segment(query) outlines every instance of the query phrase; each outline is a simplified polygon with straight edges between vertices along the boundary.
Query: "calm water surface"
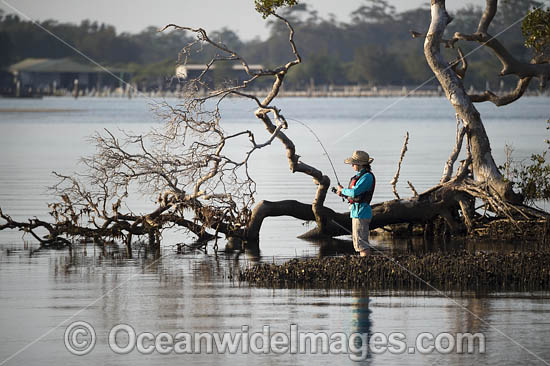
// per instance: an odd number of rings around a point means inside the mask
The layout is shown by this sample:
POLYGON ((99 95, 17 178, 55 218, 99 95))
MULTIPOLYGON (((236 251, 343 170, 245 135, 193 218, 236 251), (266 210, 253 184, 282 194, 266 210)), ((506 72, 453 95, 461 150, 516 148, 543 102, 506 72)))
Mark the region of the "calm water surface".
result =
MULTIPOLYGON (((161 258, 141 251, 137 259, 127 260, 113 247, 102 253, 90 245, 79 245, 72 255, 65 251, 38 252, 31 256, 29 250, 37 245, 19 232, 0 232, 0 365, 85 364, 209 364, 235 362, 242 364, 312 364, 353 363, 347 355, 308 354, 198 354, 140 355, 136 350, 121 356, 111 351, 107 342, 109 330, 121 322, 132 326, 137 333, 238 332, 248 325, 250 333, 259 332, 268 324, 272 332, 289 332, 290 324, 297 324, 300 332, 384 333, 401 332, 406 336, 407 346, 413 346, 417 335, 423 332, 439 333, 482 332, 486 341, 486 354, 411 354, 371 353, 360 363, 376 365, 471 364, 514 365, 518 364, 543 365, 550 360, 550 297, 546 294, 449 294, 450 298, 433 293, 366 293, 360 291, 252 288, 235 280, 239 268, 260 261, 282 261, 295 256, 314 256, 334 253, 334 248, 295 239, 309 227, 288 218, 269 218, 261 231, 260 252, 214 255, 201 253, 177 255, 171 245, 192 240, 177 232, 166 234, 161 258), (98 342, 89 355, 75 356, 67 351, 62 340, 66 326, 75 321, 85 321, 94 326, 98 342)), ((67 173, 78 169, 78 157, 94 152, 86 137, 104 128, 143 131, 161 122, 150 111, 147 99, 56 99, 36 100, 0 100, 0 110, 17 109, 21 112, 0 112, 0 207, 18 220, 34 216, 47 218, 47 202, 53 198, 45 188, 53 183, 52 170, 67 173)), ((349 99, 284 99, 279 102, 286 117, 302 121, 314 128, 335 162, 340 180, 346 181, 352 171, 341 162, 356 148, 366 149, 375 159, 374 166, 378 182, 374 202, 393 198, 389 182, 393 176, 405 132, 411 135, 398 189, 402 196, 410 195, 405 181, 410 180, 420 192, 436 183, 454 142, 455 126, 454 113, 445 99, 349 99)), ((550 116, 549 98, 526 98, 501 109, 487 104, 479 105, 498 164, 504 161, 504 144, 513 144, 515 158, 522 159, 544 148, 545 122, 550 116)), ((275 143, 258 154, 251 168, 258 183, 258 199, 276 200, 290 198, 311 201, 316 191, 310 178, 290 174, 281 144, 275 143)), ((291 122, 289 133, 304 161, 320 168, 334 180, 329 165, 314 137, 302 126, 291 122)), ((223 106, 227 130, 247 128, 266 136, 252 113, 255 105, 242 101, 229 101, 223 106)), ((506 250, 523 248, 523 243, 495 243, 483 244, 461 243, 470 249, 506 250)), ((377 238, 375 245, 382 250, 406 250, 407 245, 377 238)), ((148 197, 137 197, 130 203, 135 210, 144 212, 153 205, 148 197)), ((344 204, 331 195, 326 204, 337 210, 346 211, 344 204)), ((423 250, 423 243, 412 242, 413 250, 423 250)), ((436 243, 434 250, 448 249, 436 243)))

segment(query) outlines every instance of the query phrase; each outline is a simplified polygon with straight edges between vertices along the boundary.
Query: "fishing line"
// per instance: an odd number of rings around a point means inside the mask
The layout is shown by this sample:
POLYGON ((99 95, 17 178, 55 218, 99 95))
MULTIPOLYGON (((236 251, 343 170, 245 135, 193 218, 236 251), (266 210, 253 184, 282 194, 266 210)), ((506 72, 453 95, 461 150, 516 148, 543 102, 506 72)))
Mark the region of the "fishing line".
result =
MULTIPOLYGON (((333 144, 337 144, 342 140, 346 138, 368 123, 375 119, 382 114, 391 109, 396 105, 408 98, 412 96, 414 92, 415 92, 436 78, 435 74, 422 83, 393 102, 379 111, 362 123, 350 130, 346 133, 337 139, 333 141, 333 144)), ((520 18, 495 35, 490 38, 494 39, 504 33, 523 20, 528 14, 520 18)), ((487 42, 484 42, 476 47, 471 51, 462 57, 464 59, 469 56, 476 52, 485 46, 487 42)), ((543 4, 538 7, 532 10, 537 10, 542 8, 545 5, 543 4)), ((451 68, 453 64, 451 64, 443 70, 445 71, 451 68)))
POLYGON ((322 148, 330 164, 333 171, 335 177, 337 181, 338 185, 341 185, 337 174, 333 163, 328 152, 318 136, 308 125, 301 121, 297 120, 293 118, 286 118, 286 119, 297 122, 304 126, 304 127, 310 131, 322 148))
MULTIPOLYGON (((469 314, 490 328, 493 329, 507 339, 545 364, 550 366, 550 364, 540 356, 502 331, 502 330, 493 325, 483 318, 479 316, 456 300, 449 296, 443 291, 437 288, 425 280, 417 274, 406 267, 394 258, 388 255, 378 248, 370 244, 369 242, 359 238, 360 241, 367 245, 367 247, 379 253, 390 261, 430 288, 443 297, 450 301, 469 314)), ((332 223, 339 227, 349 234, 352 235, 351 231, 333 219, 331 219, 332 223)))
POLYGON ((8 2, 4 0, 0 0, 2 3, 29 21, 40 29, 45 32, 93 64, 118 81, 123 84, 128 88, 135 91, 139 95, 150 101, 156 105, 160 104, 159 100, 156 100, 150 97, 144 92, 139 90, 138 87, 133 85, 126 81, 98 62, 77 48, 73 46, 63 39, 56 34, 46 28, 37 21, 32 18, 25 13, 14 6, 8 2))

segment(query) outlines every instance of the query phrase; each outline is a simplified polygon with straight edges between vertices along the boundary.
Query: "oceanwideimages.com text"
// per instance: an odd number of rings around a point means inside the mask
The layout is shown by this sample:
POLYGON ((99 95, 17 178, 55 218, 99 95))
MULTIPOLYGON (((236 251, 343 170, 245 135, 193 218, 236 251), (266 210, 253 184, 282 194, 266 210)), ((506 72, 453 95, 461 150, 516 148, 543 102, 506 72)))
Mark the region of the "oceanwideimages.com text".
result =
MULTIPOLYGON (((416 354, 485 353, 485 336, 481 333, 454 333, 444 332, 436 334, 425 332, 417 334, 414 340, 409 340, 403 332, 383 333, 379 332, 371 333, 322 332, 300 331, 297 324, 291 324, 287 332, 273 331, 269 325, 265 325, 258 331, 252 331, 248 325, 243 325, 238 332, 138 332, 129 324, 118 324, 110 329, 106 341, 110 349, 117 354, 127 354, 133 352, 144 354, 210 354, 214 353, 225 354, 286 354, 347 354, 351 360, 357 361, 366 359, 369 354, 380 354, 388 352, 394 354, 416 354)), ((93 327, 88 323, 80 321, 73 323, 66 328, 64 341, 67 349, 76 356, 90 353, 96 345, 97 336, 93 327)))

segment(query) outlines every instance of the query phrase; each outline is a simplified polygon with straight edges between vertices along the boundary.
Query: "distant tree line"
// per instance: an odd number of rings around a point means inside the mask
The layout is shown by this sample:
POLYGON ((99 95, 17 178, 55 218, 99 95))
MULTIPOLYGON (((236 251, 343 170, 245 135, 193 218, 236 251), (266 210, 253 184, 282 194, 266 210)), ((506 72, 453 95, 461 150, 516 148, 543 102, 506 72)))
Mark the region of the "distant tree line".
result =
MULTIPOLYGON (((306 88, 312 85, 417 85, 432 77, 419 40, 412 40, 410 30, 425 33, 430 22, 429 6, 398 12, 386 0, 365 0, 350 16, 349 22, 339 22, 332 14, 327 18, 320 17, 315 10, 302 3, 284 10, 282 15, 291 21, 296 30, 296 41, 304 58, 303 64, 293 70, 287 77, 287 88, 306 88)), ((176 31, 159 33, 157 28, 151 26, 136 34, 117 33, 114 26, 86 20, 79 25, 48 20, 39 24, 94 59, 107 65, 127 68, 134 73, 134 82, 153 84, 174 75, 178 52, 190 39, 184 33, 176 31)), ((82 57, 29 21, 23 20, 16 15, 0 13, 0 69, 28 57, 41 58, 82 57)), ((219 40, 238 52, 250 62, 271 66, 279 64, 290 57, 287 29, 278 22, 269 22, 270 34, 267 40, 241 40, 234 31, 226 28, 211 33, 212 39, 219 40)), ((531 59, 531 51, 525 47, 521 31, 521 18, 531 9, 542 4, 532 0, 502 0, 501 10, 492 23, 492 32, 508 46, 509 50, 523 60, 531 59)), ((511 87, 515 82, 514 78, 499 77, 495 72, 498 61, 483 48, 468 55, 471 68, 464 83, 481 90, 489 82, 492 88, 511 87)), ((482 11, 480 7, 467 5, 452 14, 455 18, 446 31, 451 35, 458 29, 474 32, 482 11)), ((214 50, 191 54, 188 63, 204 63, 212 57, 214 50)), ((473 51, 472 47, 463 50, 466 55, 473 51)), ((431 85, 438 83, 432 79, 431 85)))

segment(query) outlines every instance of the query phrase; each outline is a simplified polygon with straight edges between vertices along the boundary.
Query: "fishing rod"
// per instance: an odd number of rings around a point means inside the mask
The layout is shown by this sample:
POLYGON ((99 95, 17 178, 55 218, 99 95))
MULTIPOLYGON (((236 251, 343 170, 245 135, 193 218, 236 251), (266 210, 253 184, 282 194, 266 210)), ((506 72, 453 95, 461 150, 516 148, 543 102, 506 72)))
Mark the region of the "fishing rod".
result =
MULTIPOLYGON (((315 138, 322 148, 330 164, 333 171, 335 177, 339 186, 342 186, 340 182, 333 163, 328 152, 321 141, 317 134, 308 125, 301 121, 297 120, 293 118, 287 118, 287 119, 292 121, 297 122, 302 125, 311 132, 311 133, 315 138)), ((337 189, 335 187, 331 187, 331 191, 334 193, 337 193, 337 189)), ((342 200, 344 200, 344 197, 342 197, 342 200)))

